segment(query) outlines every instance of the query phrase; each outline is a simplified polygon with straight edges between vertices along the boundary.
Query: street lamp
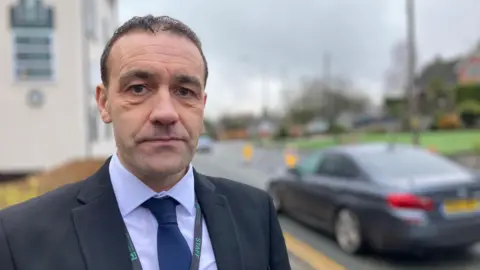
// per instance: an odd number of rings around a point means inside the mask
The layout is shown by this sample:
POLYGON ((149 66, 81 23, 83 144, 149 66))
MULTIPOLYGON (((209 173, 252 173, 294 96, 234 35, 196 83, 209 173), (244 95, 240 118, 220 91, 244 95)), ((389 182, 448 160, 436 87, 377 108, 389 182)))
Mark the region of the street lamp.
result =
POLYGON ((409 120, 410 128, 412 132, 412 138, 413 144, 419 144, 420 139, 418 118, 416 113, 418 112, 417 108, 415 84, 416 55, 415 25, 415 6, 414 0, 406 0, 407 38, 408 60, 408 66, 407 70, 408 76, 408 106, 409 120))

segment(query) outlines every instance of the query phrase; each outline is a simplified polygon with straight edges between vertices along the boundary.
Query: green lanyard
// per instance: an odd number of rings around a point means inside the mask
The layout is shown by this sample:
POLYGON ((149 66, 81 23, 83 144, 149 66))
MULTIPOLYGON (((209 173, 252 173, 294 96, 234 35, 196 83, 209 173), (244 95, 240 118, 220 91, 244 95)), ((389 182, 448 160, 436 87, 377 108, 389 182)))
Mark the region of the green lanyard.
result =
MULTIPOLYGON (((203 220, 200 206, 197 200, 195 200, 195 204, 196 212, 194 228, 193 253, 190 270, 199 270, 199 266, 201 253, 202 241, 202 220, 203 220)), ((132 262, 133 270, 143 270, 137 253, 127 229, 125 225, 125 233, 127 237, 129 253, 131 262, 132 262)))

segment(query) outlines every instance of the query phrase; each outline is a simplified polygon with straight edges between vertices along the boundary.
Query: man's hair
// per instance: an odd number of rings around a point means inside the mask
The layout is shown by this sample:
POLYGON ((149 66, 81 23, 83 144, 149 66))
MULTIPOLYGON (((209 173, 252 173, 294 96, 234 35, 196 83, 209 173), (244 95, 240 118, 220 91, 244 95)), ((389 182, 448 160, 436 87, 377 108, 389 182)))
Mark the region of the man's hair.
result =
POLYGON ((119 38, 133 31, 137 31, 139 30, 152 33, 153 34, 161 32, 168 32, 185 37, 191 41, 199 50, 204 63, 204 79, 205 85, 208 77, 208 67, 206 59, 202 49, 202 45, 199 38, 193 30, 181 21, 172 18, 168 16, 160 16, 156 17, 151 15, 140 17, 137 16, 132 18, 119 27, 114 33, 107 43, 102 54, 100 62, 101 74, 101 78, 104 85, 108 86, 109 81, 108 68, 107 62, 113 46, 119 38))

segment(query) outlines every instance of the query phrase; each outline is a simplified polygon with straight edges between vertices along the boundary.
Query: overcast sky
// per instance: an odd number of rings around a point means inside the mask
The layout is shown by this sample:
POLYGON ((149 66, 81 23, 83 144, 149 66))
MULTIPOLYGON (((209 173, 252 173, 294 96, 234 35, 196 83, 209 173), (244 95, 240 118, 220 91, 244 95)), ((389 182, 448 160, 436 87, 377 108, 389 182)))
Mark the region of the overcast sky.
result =
MULTIPOLYGON (((302 77, 323 72, 323 62, 325 51, 331 55, 331 73, 347 77, 377 101, 384 90, 384 78, 391 61, 391 53, 393 46, 405 37, 405 13, 404 0, 231 0, 120 0, 119 18, 121 23, 133 16, 149 14, 158 15, 168 15, 183 21, 196 31, 202 41, 211 72, 207 85, 208 99, 206 114, 211 118, 226 112, 259 111, 262 103, 262 85, 267 85, 269 90, 269 106, 273 107, 279 104, 278 96, 282 85, 292 85, 302 77)), ((480 0, 417 0, 417 42, 420 65, 438 55, 450 57, 467 52, 480 40, 480 0)))

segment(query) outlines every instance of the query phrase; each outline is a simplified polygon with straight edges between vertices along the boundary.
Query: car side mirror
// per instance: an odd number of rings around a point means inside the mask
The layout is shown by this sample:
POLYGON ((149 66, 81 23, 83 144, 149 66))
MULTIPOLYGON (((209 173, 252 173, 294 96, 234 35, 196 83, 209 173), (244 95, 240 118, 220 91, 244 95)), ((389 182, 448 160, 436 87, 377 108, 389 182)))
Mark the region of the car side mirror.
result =
POLYGON ((299 170, 295 167, 291 168, 290 169, 289 167, 288 172, 293 175, 297 178, 300 178, 301 174, 299 170))

